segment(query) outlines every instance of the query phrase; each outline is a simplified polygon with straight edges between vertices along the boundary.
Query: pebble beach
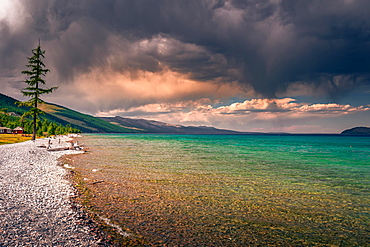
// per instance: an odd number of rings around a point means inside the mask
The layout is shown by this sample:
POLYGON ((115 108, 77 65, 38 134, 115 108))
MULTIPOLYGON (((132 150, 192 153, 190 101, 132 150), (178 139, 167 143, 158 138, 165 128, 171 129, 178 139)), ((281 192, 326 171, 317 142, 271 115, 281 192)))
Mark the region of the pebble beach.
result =
MULTIPOLYGON (((71 198, 76 197, 77 193, 67 178, 68 171, 58 164, 58 159, 64 155, 77 154, 83 152, 74 150, 50 151, 43 147, 49 145, 49 139, 38 139, 38 140, 0 146, 0 246, 102 246, 106 245, 92 222, 79 206, 74 204, 71 198)), ((70 137, 65 136, 57 139, 51 139, 51 148, 70 147, 70 137)))

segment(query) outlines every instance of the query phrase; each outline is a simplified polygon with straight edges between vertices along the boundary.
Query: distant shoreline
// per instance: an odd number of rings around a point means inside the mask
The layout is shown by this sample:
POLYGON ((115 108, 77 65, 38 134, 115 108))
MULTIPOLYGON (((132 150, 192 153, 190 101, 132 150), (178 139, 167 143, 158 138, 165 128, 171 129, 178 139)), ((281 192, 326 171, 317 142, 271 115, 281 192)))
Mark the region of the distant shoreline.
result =
POLYGON ((98 134, 107 135, 143 135, 147 134, 154 135, 205 135, 234 136, 232 135, 239 136, 248 136, 252 135, 256 136, 260 135, 261 136, 331 136, 350 137, 348 136, 370 137, 370 135, 365 134, 361 135, 346 135, 339 133, 273 133, 251 132, 244 132, 228 134, 221 134, 199 133, 161 133, 150 132, 146 133, 81 133, 84 135, 100 135, 98 134))

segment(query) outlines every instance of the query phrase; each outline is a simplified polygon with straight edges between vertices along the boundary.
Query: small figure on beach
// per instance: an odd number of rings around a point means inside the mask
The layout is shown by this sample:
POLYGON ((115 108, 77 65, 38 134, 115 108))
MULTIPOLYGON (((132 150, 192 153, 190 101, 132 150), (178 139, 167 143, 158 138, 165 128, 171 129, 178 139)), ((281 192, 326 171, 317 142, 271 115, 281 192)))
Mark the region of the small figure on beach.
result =
POLYGON ((70 150, 74 150, 74 145, 73 141, 67 141, 70 145, 70 149, 69 147, 70 150))
POLYGON ((51 143, 52 145, 51 140, 50 138, 48 141, 48 144, 47 149, 50 149, 51 147, 51 143))

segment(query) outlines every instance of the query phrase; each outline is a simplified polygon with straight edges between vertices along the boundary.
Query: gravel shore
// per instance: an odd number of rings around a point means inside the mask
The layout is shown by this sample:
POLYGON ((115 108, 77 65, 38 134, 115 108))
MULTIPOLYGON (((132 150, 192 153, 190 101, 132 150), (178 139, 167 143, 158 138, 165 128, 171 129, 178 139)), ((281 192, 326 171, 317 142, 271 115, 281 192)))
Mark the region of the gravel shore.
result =
MULTIPOLYGON (((81 152, 72 150, 50 152, 37 146, 43 145, 47 146, 49 139, 40 139, 38 140, 0 146, 0 246, 99 246, 106 245, 100 238, 92 224, 86 224, 87 218, 71 201, 71 197, 76 196, 76 191, 66 178, 67 172, 63 167, 59 166, 57 159, 66 154, 73 154, 81 152)), ((52 141, 52 148, 63 146, 69 146, 68 137, 62 137, 60 144, 58 139, 52 141)))

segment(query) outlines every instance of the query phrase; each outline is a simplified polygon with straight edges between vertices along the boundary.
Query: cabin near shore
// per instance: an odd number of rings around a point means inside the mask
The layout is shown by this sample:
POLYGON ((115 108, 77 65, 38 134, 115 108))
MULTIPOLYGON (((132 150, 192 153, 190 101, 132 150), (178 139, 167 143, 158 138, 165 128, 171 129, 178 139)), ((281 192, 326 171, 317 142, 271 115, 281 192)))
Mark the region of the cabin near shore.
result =
POLYGON ((17 127, 13 129, 13 133, 16 134, 23 134, 24 130, 22 127, 17 127))
POLYGON ((23 134, 24 130, 22 127, 17 127, 13 129, 12 129, 5 127, 0 127, 0 134, 23 134))
POLYGON ((12 133, 12 129, 5 127, 0 127, 0 134, 11 134, 12 133))

